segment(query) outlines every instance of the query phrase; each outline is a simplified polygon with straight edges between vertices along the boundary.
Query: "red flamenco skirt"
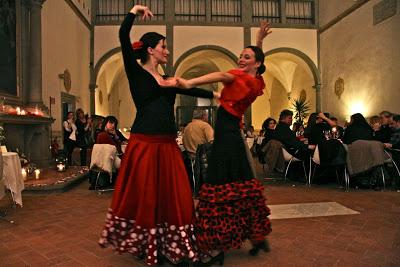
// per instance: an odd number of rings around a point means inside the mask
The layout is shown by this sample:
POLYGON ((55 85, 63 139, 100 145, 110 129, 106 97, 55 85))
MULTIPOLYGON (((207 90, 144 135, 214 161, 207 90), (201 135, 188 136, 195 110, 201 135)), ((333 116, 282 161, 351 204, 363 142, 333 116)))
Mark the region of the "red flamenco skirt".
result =
POLYGON ((166 257, 172 262, 177 263, 184 259, 196 260, 195 240, 193 227, 194 217, 194 206, 189 182, 180 150, 173 136, 132 134, 125 152, 118 175, 111 205, 106 216, 106 224, 100 238, 99 243, 102 247, 111 246, 120 253, 128 252, 139 258, 143 258, 148 265, 153 265, 157 263, 157 257, 162 255, 166 257))
POLYGON ((263 241, 267 235, 271 232, 271 224, 268 217, 270 211, 265 203, 265 199, 263 195, 264 187, 259 181, 255 179, 244 181, 238 181, 220 185, 204 184, 201 188, 199 195, 199 203, 196 210, 198 216, 195 226, 197 246, 203 255, 208 253, 213 250, 221 250, 226 251, 230 249, 236 249, 240 248, 243 242, 248 239, 254 244, 263 241))

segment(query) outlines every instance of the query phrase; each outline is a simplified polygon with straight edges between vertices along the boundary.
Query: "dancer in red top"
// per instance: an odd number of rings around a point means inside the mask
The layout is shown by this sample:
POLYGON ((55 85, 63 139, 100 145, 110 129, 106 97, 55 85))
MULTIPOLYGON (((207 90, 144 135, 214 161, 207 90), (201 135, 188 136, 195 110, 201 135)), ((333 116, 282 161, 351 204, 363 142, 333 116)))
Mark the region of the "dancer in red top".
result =
POLYGON ((136 14, 143 14, 143 18, 151 17, 152 13, 146 6, 135 5, 122 23, 119 33, 124 64, 130 87, 131 94, 137 109, 137 114, 131 130, 131 135, 120 168, 111 205, 107 214, 105 227, 101 235, 99 242, 101 246, 112 245, 119 253, 128 252, 144 260, 149 265, 159 263, 160 259, 166 259, 177 266, 190 266, 185 260, 196 260, 196 251, 194 243, 193 223, 194 219, 194 207, 189 182, 180 150, 175 140, 176 132, 174 113, 174 105, 176 94, 183 94, 208 98, 214 98, 213 92, 197 89, 163 88, 159 85, 168 86, 177 82, 164 79, 157 71, 159 64, 166 64, 169 52, 166 47, 165 37, 155 32, 150 32, 143 35, 140 40, 132 45, 129 36, 136 14), (141 59, 142 65, 138 64, 137 59, 141 59))
POLYGON ((196 264, 202 266, 209 266, 217 262, 223 264, 225 250, 240 248, 245 239, 250 239, 253 245, 250 254, 255 256, 261 248, 267 252, 269 248, 265 238, 271 231, 271 226, 268 217, 270 213, 263 196, 264 186, 255 178, 247 156, 245 146, 241 134, 240 123, 245 111, 258 96, 262 95, 265 85, 261 74, 265 71, 264 60, 264 55, 261 48, 262 40, 270 33, 268 23, 262 23, 258 36, 258 46, 249 46, 244 49, 238 62, 238 68, 225 72, 218 72, 209 74, 189 80, 178 78, 179 83, 182 88, 188 88, 208 83, 223 82, 224 86, 220 100, 221 105, 218 109, 215 130, 215 136, 209 161, 207 175, 199 194, 199 203, 197 209, 198 218, 195 227, 197 243, 198 247, 204 255, 214 256, 209 262, 196 264))

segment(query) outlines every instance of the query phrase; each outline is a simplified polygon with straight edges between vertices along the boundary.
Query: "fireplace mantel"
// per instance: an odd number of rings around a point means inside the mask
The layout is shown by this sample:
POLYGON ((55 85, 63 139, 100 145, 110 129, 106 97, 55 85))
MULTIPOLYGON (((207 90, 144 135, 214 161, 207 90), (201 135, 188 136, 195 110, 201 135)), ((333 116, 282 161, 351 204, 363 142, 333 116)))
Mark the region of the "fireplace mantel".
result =
POLYGON ((19 115, 0 114, 0 124, 22 124, 26 125, 45 124, 49 124, 53 123, 56 119, 39 116, 19 115))
POLYGON ((0 114, 0 125, 4 126, 6 139, 5 143, 9 151, 17 151, 17 149, 27 157, 31 161, 41 167, 48 166, 52 161, 51 157, 50 146, 51 142, 50 137, 50 126, 55 120, 51 118, 37 116, 21 115, 0 114))

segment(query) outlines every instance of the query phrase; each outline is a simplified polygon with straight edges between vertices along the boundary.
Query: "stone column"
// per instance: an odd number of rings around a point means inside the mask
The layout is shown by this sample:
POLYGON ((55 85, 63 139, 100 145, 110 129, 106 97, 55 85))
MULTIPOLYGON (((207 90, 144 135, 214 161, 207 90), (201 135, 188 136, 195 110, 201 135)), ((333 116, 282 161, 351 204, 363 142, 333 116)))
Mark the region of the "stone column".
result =
POLYGON ((28 102, 29 105, 43 105, 42 96, 42 61, 41 30, 41 11, 42 5, 46 0, 30 0, 30 48, 29 52, 30 56, 30 70, 29 77, 30 75, 28 90, 29 90, 28 97, 29 97, 28 102))
POLYGON ((317 84, 312 87, 315 89, 316 95, 316 112, 320 112, 322 111, 321 108, 321 84, 317 84))

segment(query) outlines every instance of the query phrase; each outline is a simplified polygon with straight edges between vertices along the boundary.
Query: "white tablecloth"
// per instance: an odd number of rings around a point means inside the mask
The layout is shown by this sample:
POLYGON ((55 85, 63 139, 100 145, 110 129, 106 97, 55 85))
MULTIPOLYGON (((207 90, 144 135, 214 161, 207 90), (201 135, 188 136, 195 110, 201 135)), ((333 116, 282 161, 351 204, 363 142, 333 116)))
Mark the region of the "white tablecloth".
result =
POLYGON ((7 152, 2 154, 3 166, 3 170, 2 177, 0 177, 0 200, 4 195, 4 186, 8 188, 12 193, 14 201, 18 204, 22 206, 22 193, 21 193, 24 188, 24 184, 21 167, 20 160, 18 154, 14 152, 7 152))
POLYGON ((246 138, 247 144, 249 148, 250 149, 251 149, 254 143, 254 138, 246 138))

